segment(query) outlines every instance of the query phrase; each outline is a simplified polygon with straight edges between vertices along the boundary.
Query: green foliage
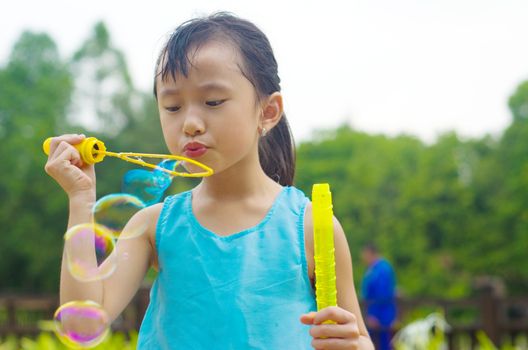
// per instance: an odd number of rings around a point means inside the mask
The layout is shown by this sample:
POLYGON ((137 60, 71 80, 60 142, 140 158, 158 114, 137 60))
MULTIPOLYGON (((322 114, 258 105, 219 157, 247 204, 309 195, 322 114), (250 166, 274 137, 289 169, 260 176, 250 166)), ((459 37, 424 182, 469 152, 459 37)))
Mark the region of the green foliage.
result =
MULTIPOLYGON (((73 102, 74 114, 84 116, 86 120, 78 121, 82 125, 88 125, 88 129, 101 132, 106 135, 115 136, 119 134, 122 129, 135 114, 133 104, 139 97, 135 96, 135 91, 127 67, 126 61, 122 52, 113 46, 109 33, 103 23, 97 23, 91 35, 74 55, 71 63, 72 69, 76 77, 76 81, 73 102)), ((141 108, 141 99, 137 106, 141 108)))
POLYGON ((519 85, 516 91, 510 98, 508 102, 511 112, 512 110, 513 117, 515 122, 523 120, 528 120, 528 81, 519 85))
POLYGON ((444 316, 440 313, 432 313, 425 317, 426 318, 416 320, 408 324, 399 331, 397 332, 392 341, 396 350, 409 350, 413 349, 436 350, 442 350, 446 348, 446 340, 445 333, 449 327, 446 322, 444 316))
MULTIPOLYGON (((329 182, 332 187, 335 213, 345 229, 353 256, 359 256, 360 247, 367 241, 374 241, 388 259, 395 264, 401 293, 408 295, 425 295, 455 298, 470 295, 474 277, 480 275, 493 275, 502 277, 513 292, 519 293, 528 288, 528 269, 518 267, 526 265, 525 248, 528 244, 526 233, 528 229, 528 152, 528 120, 514 121, 498 141, 487 137, 478 140, 461 140, 454 132, 443 135, 433 144, 427 145, 409 136, 390 137, 362 133, 343 126, 333 131, 323 131, 315 140, 303 143, 298 147, 298 167, 296 184, 310 194, 312 183, 329 182)), ((355 261, 354 270, 358 284, 365 266, 355 261)), ((528 91, 520 90, 527 94, 524 99, 528 101, 528 91)))
MULTIPOLYGON (((443 135, 435 145, 427 146, 415 138, 404 136, 394 138, 368 135, 343 126, 334 133, 327 133, 318 140, 301 144, 298 151, 298 168, 296 184, 309 194, 311 185, 316 182, 329 182, 332 187, 335 213, 345 229, 353 255, 358 257, 360 248, 366 241, 375 241, 385 256, 395 264, 401 287, 408 294, 440 294, 444 296, 456 297, 466 293, 467 277, 458 270, 453 254, 465 230, 465 218, 471 208, 471 193, 461 175, 461 154, 466 148, 454 134, 443 135), (428 279, 416 278, 428 275, 428 279)), ((355 274, 360 277, 363 272, 361 264, 355 263, 355 274)))
POLYGON ((13 336, 9 336, 5 339, 0 339, 0 350, 16 350, 18 345, 18 340, 13 336))
POLYGON ((7 281, 7 288, 32 290, 41 289, 48 290, 56 288, 57 279, 48 277, 50 268, 58 271, 61 253, 60 233, 57 229, 57 223, 65 221, 66 204, 59 191, 55 191, 50 180, 42 175, 45 158, 42 153, 41 142, 46 136, 55 134, 64 121, 65 112, 68 107, 72 83, 72 78, 67 65, 60 57, 53 41, 47 35, 25 32, 15 45, 9 61, 0 71, 0 152, 3 170, 0 175, 0 222, 4 231, 0 238, 0 255, 5 263, 0 266, 0 281, 7 281))
POLYGON ((478 331, 476 335, 477 339, 479 343, 480 347, 481 350, 495 350, 497 349, 495 345, 493 343, 486 335, 483 331, 478 331))
MULTIPOLYGON (((416 320, 408 324, 399 331, 393 339, 393 345, 396 350, 412 350, 416 349, 435 350, 440 350, 447 349, 447 338, 445 334, 449 327, 445 322, 445 320, 441 314, 431 314, 425 318, 416 320)), ((480 330, 476 332, 476 337, 478 344, 476 349, 483 350, 509 350, 524 349, 526 344, 526 336, 518 336, 513 342, 509 341, 505 341, 498 347, 488 338, 485 332, 480 330)), ((469 350, 473 348, 469 339, 470 335, 468 333, 461 341, 455 342, 455 348, 462 350, 469 350)))
MULTIPOLYGON (((299 145, 296 185, 309 194, 313 183, 328 182, 332 186, 335 213, 344 227, 354 259, 354 271, 358 285, 365 266, 357 259, 361 246, 368 241, 374 241, 395 267, 401 293, 408 295, 426 295, 456 298, 470 294, 473 277, 480 275, 502 276, 512 293, 521 293, 528 289, 528 262, 525 258, 528 241, 528 150, 528 81, 519 86, 508 102, 513 116, 511 124, 498 139, 487 136, 480 139, 462 140, 454 133, 447 133, 432 144, 425 144, 413 136, 388 137, 360 132, 345 126, 319 132, 316 137, 299 145)), ((0 66, 0 155, 4 171, 0 172, 0 224, 4 231, 0 238, 0 278, 2 290, 52 292, 57 290, 63 235, 66 224, 67 202, 62 190, 42 171, 46 160, 41 149, 42 141, 49 136, 65 132, 85 132, 102 139, 109 150, 166 153, 153 96, 134 87, 122 52, 114 46, 111 36, 103 23, 97 23, 93 30, 71 58, 62 58, 53 40, 45 34, 27 32, 22 34, 5 65, 0 66)), ((122 177, 131 167, 127 163, 111 158, 98 165, 98 197, 120 191, 122 177)), ((175 193, 190 188, 197 181, 177 179, 168 192, 175 193)))
MULTIPOLYGON (((0 350, 61 350, 72 349, 59 341, 59 339, 51 333, 47 332, 43 332, 33 339, 26 337, 19 339, 13 337, 9 337, 4 341, 0 340, 0 350)), ((103 342, 90 349, 99 350, 112 350, 117 349, 128 350, 132 350, 136 349, 138 335, 136 331, 128 333, 127 337, 124 333, 110 333, 103 342)))
MULTIPOLYGON (((132 85, 122 53, 111 45, 111 39, 103 24, 99 23, 95 27, 93 36, 86 41, 71 60, 62 58, 54 42, 47 34, 25 32, 14 46, 8 62, 0 68, 0 154, 3 170, 0 174, 0 223, 4 231, 0 238, 0 254, 4 263, 0 265, 0 279, 3 291, 56 292, 58 288, 59 269, 62 252, 62 240, 67 220, 67 201, 63 192, 43 171, 46 158, 42 151, 42 143, 47 137, 63 133, 85 132, 101 138, 112 151, 135 151, 163 153, 164 147, 153 98, 136 90, 132 85), (104 95, 90 94, 93 108, 89 109, 93 126, 105 125, 104 130, 123 130, 123 136, 113 133, 103 134, 97 127, 87 131, 81 126, 85 117, 75 107, 75 102, 79 95, 79 79, 91 76, 88 68, 96 66, 97 72, 95 82, 88 78, 90 91, 105 91, 104 95), (106 91, 103 87, 116 82, 117 89, 106 91), (109 122, 115 114, 115 125, 109 122), (95 107, 108 105, 108 109, 95 107)), ((119 192, 121 187, 121 178, 130 166, 116 159, 110 159, 98 166, 98 196, 119 192)))

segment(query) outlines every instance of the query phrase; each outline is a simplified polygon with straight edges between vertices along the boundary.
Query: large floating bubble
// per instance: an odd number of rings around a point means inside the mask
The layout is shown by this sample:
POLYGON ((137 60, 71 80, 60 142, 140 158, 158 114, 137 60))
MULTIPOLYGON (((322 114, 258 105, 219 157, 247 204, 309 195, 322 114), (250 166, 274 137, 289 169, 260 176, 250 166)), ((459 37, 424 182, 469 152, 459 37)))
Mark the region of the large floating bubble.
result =
POLYGON ((98 304, 92 301, 71 301, 59 307, 56 311, 54 317, 55 331, 59 339, 66 345, 73 348, 87 348, 96 346, 103 341, 109 332, 110 324, 109 319, 104 309, 98 304))
POLYGON ((104 279, 111 275, 117 267, 117 254, 114 253, 115 248, 115 244, 112 233, 106 227, 93 223, 91 224, 83 224, 74 226, 67 231, 64 237, 65 241, 65 253, 67 266, 72 276, 78 280, 83 282, 87 282, 104 279))
POLYGON ((112 233, 113 237, 123 239, 136 237, 144 233, 147 225, 135 226, 136 227, 129 226, 125 232, 123 230, 130 219, 137 212, 145 207, 145 203, 140 199, 134 195, 122 193, 104 196, 94 204, 93 212, 95 223, 104 226, 112 233))
POLYGON ((122 191, 138 197, 148 206, 159 202, 162 198, 165 191, 171 184, 173 177, 162 169, 174 170, 182 163, 174 160, 164 160, 158 164, 156 169, 149 171, 141 169, 135 169, 127 172, 125 175, 123 180, 122 191))

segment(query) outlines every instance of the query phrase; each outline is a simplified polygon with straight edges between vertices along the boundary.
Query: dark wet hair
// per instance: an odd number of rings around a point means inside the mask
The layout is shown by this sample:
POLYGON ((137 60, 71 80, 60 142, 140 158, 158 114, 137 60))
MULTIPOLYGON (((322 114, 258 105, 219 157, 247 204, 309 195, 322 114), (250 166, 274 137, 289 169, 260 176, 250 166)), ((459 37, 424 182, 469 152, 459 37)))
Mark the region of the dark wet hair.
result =
MULTIPOLYGON (((206 17, 196 18, 185 22, 176 28, 161 51, 156 66, 156 78, 160 75, 162 79, 167 79, 169 75, 174 79, 177 73, 187 76, 190 64, 188 56, 189 50, 200 46, 214 39, 226 39, 236 46, 243 59, 242 73, 251 83, 255 88, 258 98, 271 95, 273 93, 281 90, 277 64, 270 44, 265 34, 252 23, 225 12, 220 12, 206 17)), ((281 185, 292 185, 295 171, 295 148, 292 135, 285 115, 283 114, 278 124, 265 136, 260 138, 259 147, 259 157, 261 165, 266 174, 281 185)), ((154 83, 154 94, 157 99, 156 79, 154 83)))

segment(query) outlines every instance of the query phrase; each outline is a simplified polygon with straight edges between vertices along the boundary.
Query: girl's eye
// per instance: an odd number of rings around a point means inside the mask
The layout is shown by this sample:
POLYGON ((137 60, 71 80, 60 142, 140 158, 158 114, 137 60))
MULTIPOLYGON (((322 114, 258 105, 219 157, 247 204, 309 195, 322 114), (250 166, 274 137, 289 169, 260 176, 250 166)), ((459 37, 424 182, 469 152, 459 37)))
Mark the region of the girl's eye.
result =
POLYGON ((165 109, 169 112, 176 112, 181 108, 178 106, 174 106, 172 107, 165 107, 165 109))
POLYGON ((222 100, 216 100, 206 101, 206 104, 209 106, 213 107, 218 106, 222 104, 227 100, 224 99, 222 100))

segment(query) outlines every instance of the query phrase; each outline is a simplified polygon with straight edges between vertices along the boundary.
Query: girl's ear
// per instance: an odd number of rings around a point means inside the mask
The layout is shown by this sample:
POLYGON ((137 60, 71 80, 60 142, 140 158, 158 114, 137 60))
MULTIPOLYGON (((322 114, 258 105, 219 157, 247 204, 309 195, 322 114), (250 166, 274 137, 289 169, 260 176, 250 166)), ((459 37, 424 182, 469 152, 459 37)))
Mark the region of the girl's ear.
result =
POLYGON ((262 108, 262 113, 259 127, 259 131, 261 135, 268 132, 279 122, 282 117, 283 113, 283 101, 282 96, 280 92, 275 92, 270 95, 263 101, 262 108))

